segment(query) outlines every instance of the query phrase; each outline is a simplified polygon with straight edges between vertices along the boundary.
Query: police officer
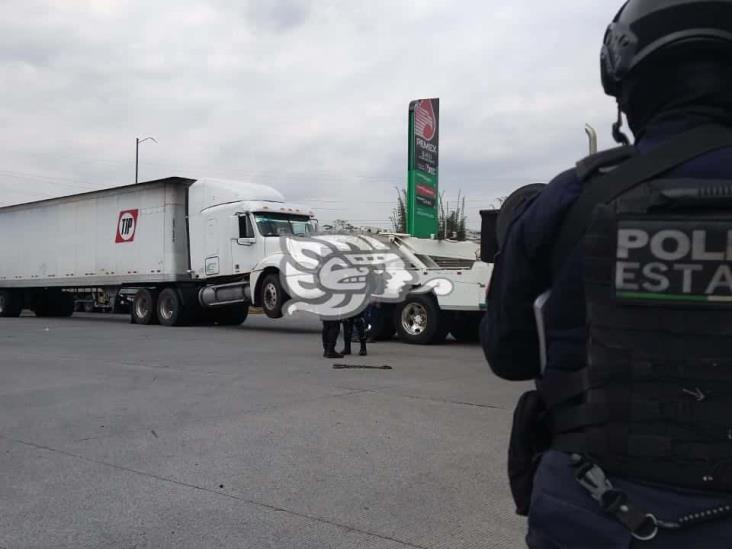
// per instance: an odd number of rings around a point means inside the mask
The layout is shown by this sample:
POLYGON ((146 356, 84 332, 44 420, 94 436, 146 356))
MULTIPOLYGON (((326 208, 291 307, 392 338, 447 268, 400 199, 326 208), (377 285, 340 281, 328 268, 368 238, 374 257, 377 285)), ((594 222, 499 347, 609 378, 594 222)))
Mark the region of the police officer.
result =
POLYGON ((344 347, 340 353, 344 355, 352 355, 351 346, 354 326, 356 330, 360 344, 359 356, 367 356, 367 349, 366 345, 367 339, 366 330, 367 326, 366 311, 362 311, 362 312, 352 317, 348 318, 343 321, 344 347))
MULTIPOLYGON (((535 472, 528 476, 516 466, 534 461, 510 455, 511 488, 529 492, 527 544, 533 548, 732 548, 732 308, 731 246, 732 206, 732 0, 628 0, 607 30, 601 58, 602 84, 626 115, 636 143, 591 157, 558 176, 515 215, 495 264, 481 338, 492 371, 508 380, 536 380, 541 408, 534 402, 516 409, 517 422, 534 430, 511 450, 533 446, 546 435, 535 472), (549 295, 542 316, 546 331, 546 354, 541 354, 534 307, 537 296, 549 295)), ((613 135, 623 142, 619 122, 613 135)))
POLYGON ((332 359, 333 358, 343 358, 343 354, 339 353, 335 349, 340 331, 341 320, 323 320, 322 322, 322 331, 323 357, 332 359))

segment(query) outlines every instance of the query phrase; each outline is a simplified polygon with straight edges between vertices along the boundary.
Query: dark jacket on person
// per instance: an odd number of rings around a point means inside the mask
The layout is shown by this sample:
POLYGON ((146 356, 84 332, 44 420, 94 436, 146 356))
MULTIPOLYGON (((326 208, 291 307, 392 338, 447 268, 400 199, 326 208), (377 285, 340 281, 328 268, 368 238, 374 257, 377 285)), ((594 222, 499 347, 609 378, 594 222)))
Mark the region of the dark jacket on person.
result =
MULTIPOLYGON (((547 355, 546 380, 557 370, 576 370, 586 365, 586 316, 582 274, 583 255, 579 244, 557 273, 552 272, 553 247, 565 216, 581 192, 581 184, 573 168, 557 176, 542 193, 517 213, 495 265, 490 285, 487 317, 482 327, 481 340, 490 367, 500 377, 510 380, 532 380, 540 375, 539 346, 533 307, 535 298, 550 288, 553 292, 546 307, 547 355)), ((652 150, 671 136, 710 121, 732 125, 732 62, 721 68, 712 64, 684 63, 672 71, 662 67, 644 76, 644 80, 635 84, 636 93, 624 99, 624 108, 637 138, 636 147, 641 154, 652 150)), ((529 522, 529 542, 532 547, 630 547, 630 533, 610 516, 603 513, 598 505, 574 479, 567 454, 550 450, 544 454, 535 478, 529 522), (554 539, 544 539, 546 532, 551 532, 554 539)), ((674 518, 683 514, 709 508, 732 499, 673 488, 673 478, 665 486, 653 486, 610 477, 640 506, 663 517, 674 518)), ((707 524, 685 531, 660 535, 658 539, 642 547, 700 547, 711 548, 732 547, 732 519, 707 524)), ((732 179, 732 151, 731 147, 706 154, 665 174, 667 178, 732 179)))

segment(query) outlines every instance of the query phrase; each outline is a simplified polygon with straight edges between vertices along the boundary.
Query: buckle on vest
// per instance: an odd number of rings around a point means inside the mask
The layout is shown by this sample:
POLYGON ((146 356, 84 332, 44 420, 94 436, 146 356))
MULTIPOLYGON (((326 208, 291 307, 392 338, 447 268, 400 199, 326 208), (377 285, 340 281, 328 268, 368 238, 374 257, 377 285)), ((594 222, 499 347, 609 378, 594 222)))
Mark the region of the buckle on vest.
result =
POLYGON ((576 469, 575 477, 579 484, 589 492, 590 496, 598 502, 603 510, 613 516, 629 530, 633 538, 642 541, 651 541, 657 536, 659 529, 659 522, 653 514, 642 512, 629 502, 627 494, 620 490, 615 489, 601 468, 591 461, 578 454, 573 454, 571 458, 576 469))
POLYGON ((658 521, 654 515, 650 513, 645 514, 647 520, 640 526, 636 530, 631 532, 632 537, 640 541, 651 541, 657 536, 659 529, 658 521), (643 533, 643 528, 649 527, 648 533, 643 533))

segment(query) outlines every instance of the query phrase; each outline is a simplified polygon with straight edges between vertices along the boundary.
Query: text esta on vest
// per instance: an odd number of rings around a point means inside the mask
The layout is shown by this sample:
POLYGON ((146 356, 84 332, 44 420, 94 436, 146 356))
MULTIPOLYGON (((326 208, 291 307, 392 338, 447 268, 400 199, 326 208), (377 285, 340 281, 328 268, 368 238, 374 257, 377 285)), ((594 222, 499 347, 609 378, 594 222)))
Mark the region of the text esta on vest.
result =
POLYGON ((685 294, 727 295, 732 294, 732 270, 729 265, 732 260, 732 231, 729 224, 716 223, 714 227, 693 229, 687 228, 618 228, 615 275, 616 290, 678 293, 685 294))

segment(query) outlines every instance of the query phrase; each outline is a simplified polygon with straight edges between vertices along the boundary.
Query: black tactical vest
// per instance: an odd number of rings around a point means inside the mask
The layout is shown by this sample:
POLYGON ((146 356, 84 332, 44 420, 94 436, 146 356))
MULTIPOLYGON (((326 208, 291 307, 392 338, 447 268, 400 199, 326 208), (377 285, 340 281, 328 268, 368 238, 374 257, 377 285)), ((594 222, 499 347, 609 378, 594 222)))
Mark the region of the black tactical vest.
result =
POLYGON ((587 367, 577 373, 561 373, 546 390, 552 426, 554 448, 587 455, 607 472, 625 477, 704 490, 723 491, 732 490, 732 181, 655 179, 634 187, 608 203, 596 207, 582 243, 584 250, 584 276, 589 334, 587 367))

